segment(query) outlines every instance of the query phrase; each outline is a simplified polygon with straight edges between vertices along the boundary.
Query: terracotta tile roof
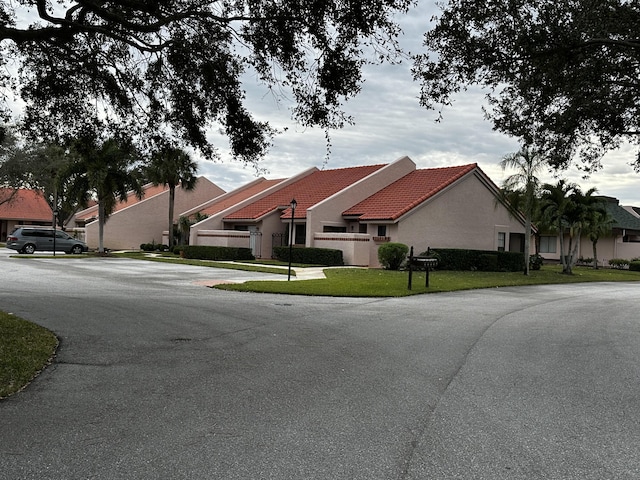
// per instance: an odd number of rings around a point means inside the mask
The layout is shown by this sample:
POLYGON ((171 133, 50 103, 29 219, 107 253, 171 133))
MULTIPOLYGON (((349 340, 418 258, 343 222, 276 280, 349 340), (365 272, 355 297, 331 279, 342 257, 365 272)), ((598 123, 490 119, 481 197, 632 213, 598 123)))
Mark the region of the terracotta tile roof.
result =
MULTIPOLYGON (((168 189, 168 186, 148 184, 143 187, 143 195, 142 200, 152 197, 168 189)), ((78 220, 85 220, 98 217, 98 206, 96 202, 93 205, 77 213, 75 218, 78 220)), ((118 202, 116 205, 113 213, 135 204, 141 201, 134 193, 130 193, 125 202, 118 202)))
POLYGON ((283 179, 276 179, 272 180, 262 179, 261 182, 253 184, 246 188, 240 188, 231 192, 227 195, 222 195, 221 198, 202 209, 199 213, 211 216, 243 201, 283 181, 283 179))
POLYGON ((473 170, 477 168, 477 164, 470 164, 461 166, 415 170, 345 211, 342 216, 357 216, 359 220, 390 220, 394 221, 473 170))
MULTIPOLYGON (((0 218, 16 220, 44 222, 51 222, 53 213, 49 205, 40 191, 25 189, 18 189, 14 197, 11 201, 0 204, 0 218)), ((13 190, 6 188, 0 188, 0 202, 10 196, 13 190)))
POLYGON ((289 206, 291 200, 295 198, 297 202, 297 207, 295 211, 295 218, 306 218, 307 209, 378 170, 386 165, 372 165, 329 170, 318 170, 283 188, 227 216, 224 220, 255 220, 282 207, 286 207, 280 215, 284 218, 290 218, 291 214, 289 206))

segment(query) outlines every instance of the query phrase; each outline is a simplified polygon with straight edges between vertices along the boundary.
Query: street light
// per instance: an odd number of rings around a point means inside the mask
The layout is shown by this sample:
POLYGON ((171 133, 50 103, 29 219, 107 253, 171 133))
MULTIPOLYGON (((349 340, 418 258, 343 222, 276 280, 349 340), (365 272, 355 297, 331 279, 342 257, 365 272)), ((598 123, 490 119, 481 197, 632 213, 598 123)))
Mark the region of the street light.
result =
POLYGON ((295 236, 293 231, 294 225, 294 217, 295 209, 297 205, 295 198, 293 198, 290 203, 291 211, 291 224, 290 228, 289 249, 289 253, 288 276, 288 281, 290 281, 291 274, 292 252, 292 247, 295 236))

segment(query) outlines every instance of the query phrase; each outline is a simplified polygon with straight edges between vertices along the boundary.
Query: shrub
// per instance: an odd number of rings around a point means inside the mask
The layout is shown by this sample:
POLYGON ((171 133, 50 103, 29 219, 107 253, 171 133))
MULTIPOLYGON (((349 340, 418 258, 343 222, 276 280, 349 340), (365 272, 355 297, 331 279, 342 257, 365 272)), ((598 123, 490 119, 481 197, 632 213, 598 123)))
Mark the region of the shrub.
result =
POLYGON ((631 261, 629 264, 629 270, 632 271, 640 271, 640 261, 631 261))
POLYGON ((623 269, 629 265, 629 260, 617 258, 613 258, 615 259, 610 259, 608 263, 612 268, 617 269, 623 269))
POLYGON ((493 260, 484 259, 480 261, 480 257, 484 255, 496 256, 497 260, 496 271, 520 271, 524 270, 524 257, 523 253, 464 249, 435 248, 431 250, 439 256, 439 261, 438 268, 444 270, 473 271, 488 267, 493 265, 493 260))
POLYGON ((381 245, 378 249, 378 259, 383 268, 389 270, 398 270, 406 258, 409 250, 408 246, 400 243, 389 242, 381 245))
POLYGON ((288 246, 274 248, 274 257, 278 260, 285 262, 289 262, 289 252, 291 249, 291 261, 297 263, 328 266, 340 266, 344 265, 343 254, 342 250, 333 249, 306 247, 295 247, 290 249, 288 246))
POLYGON ((255 258, 249 248, 215 246, 183 245, 180 249, 184 258, 193 259, 222 261, 247 260, 254 260, 255 258))
POLYGON ((498 254, 485 254, 487 253, 478 255, 478 262, 477 269, 481 271, 494 271, 492 272, 498 271, 498 254))
POLYGON ((532 254, 534 255, 530 255, 529 264, 529 268, 532 270, 540 270, 542 265, 543 265, 544 259, 541 255, 537 254, 532 254))

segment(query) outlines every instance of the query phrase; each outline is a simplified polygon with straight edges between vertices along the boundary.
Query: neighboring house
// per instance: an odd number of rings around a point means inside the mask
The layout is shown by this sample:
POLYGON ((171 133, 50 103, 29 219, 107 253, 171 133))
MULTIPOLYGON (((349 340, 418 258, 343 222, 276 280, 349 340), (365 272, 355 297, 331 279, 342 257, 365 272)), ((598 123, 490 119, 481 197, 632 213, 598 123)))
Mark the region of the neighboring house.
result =
MULTIPOLYGON (((138 199, 134 193, 130 193, 126 201, 118 203, 115 210, 108 218, 104 228, 104 243, 106 249, 139 249, 141 244, 154 242, 160 244, 163 240, 163 232, 167 230, 169 205, 169 188, 161 185, 157 186, 149 184, 144 187, 142 200, 138 199)), ((223 190, 205 177, 199 177, 196 187, 191 191, 186 191, 178 187, 175 193, 175 224, 179 218, 179 212, 183 212, 225 193, 223 190)), ((68 229, 84 230, 84 239, 90 248, 98 248, 98 208, 96 204, 86 209, 77 213, 68 224, 68 229)))
MULTIPOLYGON (((640 258, 640 218, 637 207, 624 207, 619 205, 619 200, 611 197, 601 197, 605 202, 606 210, 613 221, 611 233, 600 238, 597 243, 597 253, 599 265, 608 267, 608 260, 615 258, 620 258, 629 260, 633 258, 640 258)), ((560 260, 559 236, 555 234, 541 235, 540 253, 546 260, 560 260)), ((587 235, 582 235, 578 248, 577 258, 593 258, 593 244, 587 235)), ((565 245, 569 244, 567 239, 565 245)))
POLYGON ((377 250, 380 244, 391 241, 405 243, 419 253, 430 247, 445 247, 521 251, 524 245, 524 220, 501 202, 498 187, 474 164, 455 167, 418 170, 411 158, 403 157, 390 164, 327 170, 310 169, 289 179, 281 181, 254 196, 220 211, 191 227, 191 244, 251 247, 257 256, 270 257, 274 247, 288 244, 290 227, 293 223, 293 244, 299 246, 341 249, 347 265, 378 266, 377 250), (294 198, 297 203, 294 213, 289 205, 294 198))
POLYGON ((4 242, 8 234, 16 225, 52 225, 53 217, 53 213, 48 203, 39 190, 0 188, 0 241, 4 242))

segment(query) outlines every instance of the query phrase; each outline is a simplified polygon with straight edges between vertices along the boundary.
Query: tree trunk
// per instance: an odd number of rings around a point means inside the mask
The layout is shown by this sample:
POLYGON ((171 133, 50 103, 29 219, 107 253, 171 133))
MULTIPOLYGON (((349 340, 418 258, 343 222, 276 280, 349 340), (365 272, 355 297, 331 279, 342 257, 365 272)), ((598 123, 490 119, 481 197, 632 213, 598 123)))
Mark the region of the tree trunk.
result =
POLYGON ((525 261, 524 275, 529 275, 530 271, 530 242, 532 226, 531 223, 531 213, 527 211, 526 219, 526 223, 524 243, 524 263, 525 261))
POLYGON ((563 225, 559 225, 558 232, 559 232, 560 248, 560 259, 562 267, 562 273, 567 273, 567 259, 565 255, 565 251, 564 230, 562 226, 563 225))
POLYGON ((104 253, 104 243, 103 239, 104 235, 105 213, 104 201, 98 201, 98 209, 99 213, 98 217, 99 225, 99 242, 98 253, 104 253))
POLYGON ((594 269, 598 269, 600 267, 598 267, 597 248, 597 240, 593 241, 592 240, 593 254, 593 267, 594 269))
POLYGON ((170 185, 169 188, 169 230, 168 241, 169 251, 171 251, 173 247, 174 242, 173 229, 174 205, 175 199, 175 186, 170 185))

